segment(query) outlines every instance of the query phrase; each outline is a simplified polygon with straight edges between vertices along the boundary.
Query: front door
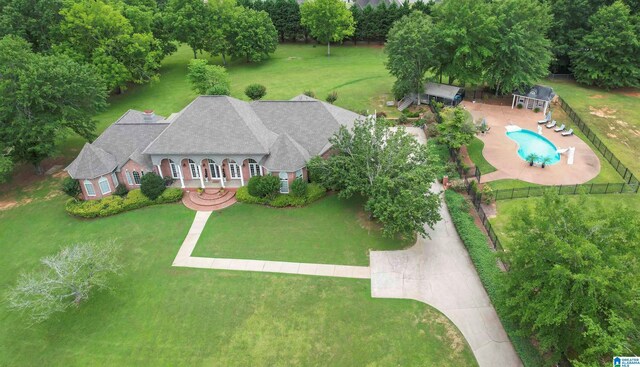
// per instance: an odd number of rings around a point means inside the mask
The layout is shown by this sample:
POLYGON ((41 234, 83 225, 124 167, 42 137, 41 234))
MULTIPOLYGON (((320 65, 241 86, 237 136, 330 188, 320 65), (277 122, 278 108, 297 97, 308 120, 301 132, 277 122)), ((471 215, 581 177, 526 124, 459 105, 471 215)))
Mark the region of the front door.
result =
POLYGON ((201 175, 199 165, 195 163, 190 163, 191 174, 193 179, 199 179, 201 175))
POLYGON ((209 163, 209 167, 211 172, 211 175, 212 179, 219 179, 220 177, 220 167, 215 163, 209 163))

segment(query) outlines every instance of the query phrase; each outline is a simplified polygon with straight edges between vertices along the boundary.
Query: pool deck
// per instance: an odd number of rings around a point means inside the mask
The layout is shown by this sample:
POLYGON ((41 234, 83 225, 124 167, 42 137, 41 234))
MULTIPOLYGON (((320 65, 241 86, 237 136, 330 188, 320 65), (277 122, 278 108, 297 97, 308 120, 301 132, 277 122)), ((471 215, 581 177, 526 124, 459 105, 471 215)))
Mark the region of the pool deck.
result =
MULTIPOLYGON (((506 125, 516 125, 523 129, 530 130, 537 133, 538 126, 537 121, 544 118, 543 113, 535 113, 530 110, 513 109, 509 106, 500 106, 466 102, 462 104, 472 115, 475 122, 484 117, 491 128, 490 132, 484 135, 479 134, 478 138, 484 142, 483 154, 486 160, 497 169, 497 171, 482 175, 481 182, 488 182, 503 179, 516 179, 532 183, 546 185, 569 185, 585 183, 597 176, 600 171, 600 162, 597 156, 589 146, 576 135, 564 136, 543 126, 542 135, 548 139, 559 149, 575 147, 574 165, 567 165, 568 153, 561 154, 561 162, 542 168, 538 166, 531 166, 517 155, 518 146, 516 142, 506 136, 506 125)), ((564 122, 568 124, 568 121, 558 121, 558 126, 564 122)), ((552 105, 554 109, 560 108, 552 105)))

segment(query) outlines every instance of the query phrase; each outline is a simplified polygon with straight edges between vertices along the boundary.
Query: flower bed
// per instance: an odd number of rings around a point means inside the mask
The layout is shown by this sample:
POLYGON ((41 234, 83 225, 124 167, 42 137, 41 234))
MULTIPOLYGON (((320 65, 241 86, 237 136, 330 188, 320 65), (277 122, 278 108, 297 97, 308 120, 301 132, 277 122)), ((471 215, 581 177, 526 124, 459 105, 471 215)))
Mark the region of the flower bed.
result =
POLYGON ((153 200, 149 199, 138 189, 129 191, 127 195, 123 197, 115 195, 113 195, 97 200, 82 201, 75 199, 69 199, 65 205, 65 209, 69 214, 80 217, 87 218, 104 217, 135 209, 152 205, 176 202, 182 198, 183 193, 181 189, 177 188, 166 188, 163 192, 157 199, 153 200))
POLYGON ((303 196, 296 196, 292 194, 279 194, 273 198, 262 198, 253 196, 249 194, 247 186, 239 188, 236 193, 236 200, 240 202, 252 204, 260 204, 275 207, 301 207, 318 200, 326 195, 326 189, 322 186, 314 183, 308 184, 307 193, 303 196))

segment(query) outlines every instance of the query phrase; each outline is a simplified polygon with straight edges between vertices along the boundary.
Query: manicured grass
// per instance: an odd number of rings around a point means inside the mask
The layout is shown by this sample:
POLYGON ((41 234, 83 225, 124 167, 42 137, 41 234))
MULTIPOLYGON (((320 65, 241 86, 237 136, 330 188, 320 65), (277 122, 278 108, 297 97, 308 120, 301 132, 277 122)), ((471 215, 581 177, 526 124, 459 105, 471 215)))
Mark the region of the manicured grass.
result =
POLYGON ((480 170, 481 174, 487 174, 496 171, 496 168, 491 165, 484 157, 482 153, 484 146, 484 142, 478 138, 474 137, 471 143, 467 145, 467 150, 469 157, 473 162, 480 170))
MULTIPOLYGON (((525 198, 521 199, 501 200, 496 201, 498 215, 495 218, 489 219, 499 237, 503 247, 508 248, 510 241, 515 240, 510 237, 508 228, 510 220, 514 217, 515 213, 523 207, 532 206, 542 198, 525 198)), ((597 202, 610 207, 628 206, 638 211, 638 215, 640 215, 640 195, 636 194, 613 194, 599 195, 587 195, 586 200, 586 205, 597 202)), ((572 201, 578 198, 571 195, 572 201)))
POLYGON ((362 210, 362 200, 357 199, 341 200, 335 194, 303 208, 278 209, 257 205, 239 203, 221 212, 213 213, 208 222, 193 253, 194 256, 270 260, 355 265, 369 265, 369 250, 394 250, 403 248, 413 243, 415 239, 400 240, 383 238, 377 223, 370 221, 362 210))
MULTIPOLYGON (((369 281, 318 277, 178 268, 172 268, 171 264, 195 214, 179 204, 151 207, 97 220, 79 220, 66 215, 63 208, 65 198, 60 196, 49 200, 40 200, 0 213, 0 287, 3 291, 15 283, 19 273, 36 267, 40 258, 54 253, 67 244, 88 240, 116 239, 122 247, 123 275, 113 282, 113 291, 96 293, 82 306, 41 324, 28 328, 20 315, 8 310, 5 302, 0 302, 0 365, 5 366, 270 366, 300 365, 363 366, 394 366, 477 365, 471 352, 458 330, 442 314, 417 301, 372 299, 369 281)), ((239 233, 251 229, 251 223, 237 223, 236 229, 239 233)))
MULTIPOLYGON (((265 84, 267 91, 266 99, 289 99, 308 90, 314 91, 318 99, 324 100, 329 92, 335 91, 339 94, 335 105, 355 111, 366 110, 384 110, 389 113, 398 113, 395 108, 386 108, 384 102, 391 97, 390 90, 394 80, 384 67, 385 56, 382 47, 368 46, 342 46, 332 47, 332 55, 328 58, 324 47, 315 47, 311 44, 281 44, 271 58, 261 63, 248 64, 241 60, 234 61, 228 66, 231 82, 232 97, 248 100, 244 93, 246 86, 253 83, 265 84)), ((193 58, 192 50, 186 46, 181 46, 176 53, 166 58, 163 62, 159 81, 144 85, 134 86, 121 95, 110 97, 108 110, 97 116, 99 133, 129 109, 145 110, 152 109, 159 115, 167 116, 182 109, 196 97, 186 79, 188 62, 193 58)), ((62 145, 62 151, 70 160, 74 158, 84 142, 80 137, 72 136, 62 145)), ((209 58, 212 63, 222 64, 220 57, 209 58)))
POLYGON ((544 82, 553 87, 556 93, 560 95, 589 126, 617 157, 634 172, 636 176, 640 176, 640 161, 638 157, 640 153, 640 102, 640 90, 628 89, 624 91, 610 91, 582 86, 574 82, 566 81, 548 80, 544 82))

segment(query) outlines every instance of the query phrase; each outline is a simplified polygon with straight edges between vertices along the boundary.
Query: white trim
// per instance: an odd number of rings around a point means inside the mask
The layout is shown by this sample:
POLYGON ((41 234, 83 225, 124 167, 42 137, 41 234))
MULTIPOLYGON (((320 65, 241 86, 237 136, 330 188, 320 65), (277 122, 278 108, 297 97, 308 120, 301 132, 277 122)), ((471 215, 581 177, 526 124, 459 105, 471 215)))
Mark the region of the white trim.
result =
POLYGON ((127 169, 125 172, 125 176, 127 180, 127 182, 129 186, 133 186, 134 185, 133 180, 131 174, 127 169))
POLYGON ((278 176, 280 179, 280 193, 284 194, 288 194, 289 192, 288 172, 281 171, 278 176), (287 189, 283 191, 283 188, 287 189), (283 176, 284 173, 284 178, 283 176), (284 187, 283 185, 284 183, 284 187))
POLYGON ((83 185, 84 185, 87 196, 92 196, 90 197, 96 196, 95 188, 94 187, 92 182, 88 180, 84 180, 83 185))
POLYGON ((174 161, 169 159, 170 170, 171 172, 171 176, 173 179, 177 179, 180 178, 179 169, 178 171, 178 166, 174 161))
POLYGON ((192 159, 188 159, 188 162, 192 179, 202 179, 202 176, 199 165, 194 161, 192 159))
POLYGON ((207 162, 210 173, 211 180, 212 179, 220 180, 222 179, 221 168, 214 160, 208 158, 207 162))
POLYGON ((141 184, 141 179, 142 175, 136 171, 134 170, 132 173, 133 181, 135 186, 140 186, 141 184), (137 176, 137 180, 136 178, 137 176))
POLYGON ((162 172, 161 165, 159 164, 157 165, 158 175, 162 178, 164 177, 162 172))
POLYGON ((235 161, 231 160, 228 163, 231 179, 241 179, 242 177, 241 168, 235 161))
POLYGON ((259 163, 252 159, 248 159, 247 161, 249 170, 250 177, 257 176, 261 176, 261 172, 262 170, 260 165, 259 164, 259 163), (255 170, 255 175, 254 173, 255 170))
POLYGON ((103 195, 110 193, 111 193, 111 187, 107 178, 103 176, 98 180, 98 183, 102 194, 103 195), (103 183, 106 183, 106 189, 105 191, 105 186, 104 188, 103 183))
MULTIPOLYGON (((181 164, 179 164, 177 165, 179 176, 179 177, 181 184, 181 188, 185 188, 184 178, 183 173, 181 168, 181 164)), ((180 163, 182 162, 181 160, 180 163)))
POLYGON ((119 186, 120 183, 119 182, 117 176, 115 172, 112 172, 111 176, 113 185, 114 185, 114 188, 119 186))

